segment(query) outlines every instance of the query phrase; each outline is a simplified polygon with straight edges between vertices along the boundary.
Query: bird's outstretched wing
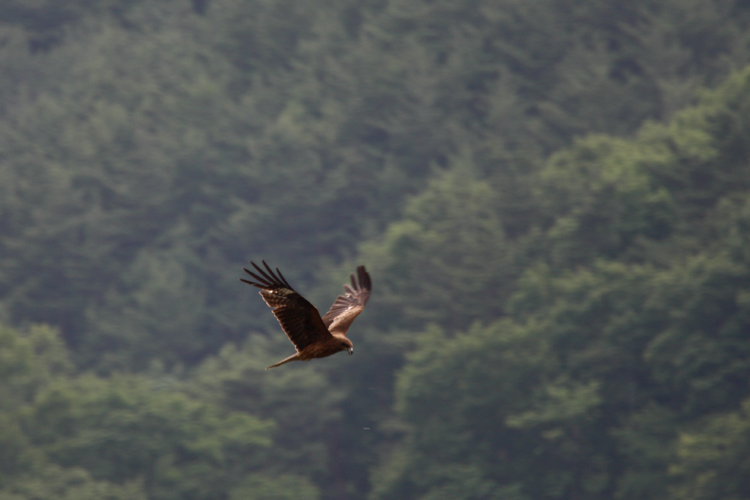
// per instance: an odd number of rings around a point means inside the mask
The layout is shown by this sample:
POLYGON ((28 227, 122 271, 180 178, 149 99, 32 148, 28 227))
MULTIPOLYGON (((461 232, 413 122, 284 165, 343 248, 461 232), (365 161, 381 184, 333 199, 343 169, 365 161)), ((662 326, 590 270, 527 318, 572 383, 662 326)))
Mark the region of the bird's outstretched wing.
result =
POLYGON ((370 276, 364 266, 357 266, 357 280, 353 274, 350 275, 352 286, 344 285, 346 291, 346 295, 339 295, 329 310, 322 318, 324 324, 330 331, 333 334, 345 335, 348 329, 354 320, 362 311, 370 296, 372 288, 370 276))
POLYGON ((240 279, 244 282, 261 289, 260 294, 269 307, 273 308, 273 313, 279 322, 282 328, 298 352, 312 344, 330 339, 332 337, 316 308, 291 287, 276 267, 276 275, 264 260, 262 262, 268 272, 251 262, 258 274, 243 268, 255 281, 240 279))

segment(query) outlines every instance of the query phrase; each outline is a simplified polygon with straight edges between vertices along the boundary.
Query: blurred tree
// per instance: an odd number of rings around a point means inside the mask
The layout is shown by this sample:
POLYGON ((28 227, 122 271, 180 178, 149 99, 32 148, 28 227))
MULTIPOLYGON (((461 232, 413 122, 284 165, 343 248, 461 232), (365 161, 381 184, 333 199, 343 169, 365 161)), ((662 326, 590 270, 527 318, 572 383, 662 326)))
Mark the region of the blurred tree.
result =
POLYGON ((229 500, 317 500, 321 497, 316 487, 308 480, 300 476, 289 474, 281 474, 277 476, 264 474, 251 476, 239 486, 233 489, 229 496, 229 500))
MULTIPOLYGON (((435 498, 663 498, 689 490, 700 466, 721 478, 733 466, 710 455, 727 439, 712 423, 724 421, 741 444, 747 385, 748 204, 748 70, 740 72, 681 112, 699 86, 715 85, 748 60, 748 5, 744 0, 530 1, 233 0, 136 2, 78 0, 64 4, 4 2, 0 11, 0 319, 19 326, 39 320, 59 326, 70 353, 51 329, 24 327, 25 334, 1 334, 0 425, 1 494, 21 496, 303 497, 335 499, 391 496, 435 498), (362 259, 374 274, 376 294, 354 333, 358 357, 300 366, 264 379, 261 360, 289 347, 264 304, 235 281, 247 259, 272 256, 296 287, 325 308, 352 267, 362 259), (76 375, 68 358, 99 373, 141 372, 109 378, 76 375), (133 445, 121 442, 120 428, 133 429, 133 445), (648 118, 671 122, 640 126, 648 118)), ((721 489, 702 475, 707 489, 692 489, 707 498, 721 489)), ((729 481, 727 495, 740 495, 744 484, 729 481)))
MULTIPOLYGON (((38 320, 59 325, 82 365, 98 358, 95 346, 87 344, 102 331, 121 350, 107 370, 135 356, 106 322, 128 298, 114 299, 128 288, 129 270, 142 265, 143 256, 182 246, 180 270, 206 286, 199 313, 183 319, 181 327, 196 332, 183 347, 170 342, 165 359, 193 363, 229 340, 241 340, 249 321, 232 313, 244 304, 228 277, 250 256, 272 254, 295 265, 290 278, 310 285, 323 262, 341 262, 356 251, 358 241, 377 237, 404 216, 405 198, 424 190, 435 169, 470 160, 480 180, 498 195, 493 211, 507 238, 528 237, 539 212, 532 185, 545 156, 588 130, 631 133, 645 117, 663 117, 662 103, 671 98, 653 90, 675 88, 675 101, 697 84, 716 81, 731 61, 744 61, 747 14, 740 3, 723 0, 616 5, 609 2, 465 2, 356 2, 215 0, 199 6, 186 0, 128 4, 82 0, 66 6, 9 3, 0 60, 5 70, 0 87, 7 110, 0 122, 0 158, 3 181, 0 224, 3 228, 0 299, 9 321, 38 320), (47 50, 32 54, 24 47, 37 29, 57 37, 47 50)), ((155 315, 138 326, 147 337, 175 338, 155 315)), ((640 185, 627 202, 667 203, 653 186, 640 185)), ((633 227, 598 236, 608 253, 632 236, 633 227)), ((621 223, 650 224, 653 232, 669 221, 627 221, 621 223)), ((155 350, 137 357, 160 358, 164 350, 155 350)), ((631 206, 619 203, 606 210, 628 210, 631 206)), ((249 305, 250 311, 260 312, 262 305, 249 305)))
MULTIPOLYGON (((209 359, 201 365, 189 390, 205 401, 211 401, 230 411, 248 411, 273 421, 277 424, 272 431, 273 447, 266 452, 270 476, 279 475, 282 479, 292 471, 300 476, 290 476, 293 485, 306 495, 315 495, 310 485, 299 477, 306 477, 319 487, 336 488, 338 459, 331 443, 341 438, 346 426, 338 406, 346 395, 345 391, 331 383, 316 361, 274 374, 265 370, 269 360, 281 352, 288 351, 291 345, 280 330, 274 342, 256 334, 252 335, 241 349, 227 344, 218 355, 209 359)), ((268 489, 267 480, 255 476, 233 493, 237 495, 254 485, 264 491, 268 489)))
POLYGON ((116 377, 106 380, 83 376, 73 380, 51 383, 38 397, 25 416, 24 423, 30 442, 44 452, 50 460, 64 467, 84 467, 94 478, 121 484, 126 481, 142 480, 149 498, 159 499, 186 498, 216 498, 221 491, 226 492, 262 463, 263 449, 270 445, 269 432, 272 424, 243 413, 225 413, 215 406, 192 400, 172 390, 159 390, 158 382, 136 377, 116 377))
POLYGON ((158 352, 161 360, 170 365, 184 361, 205 353, 206 341, 198 336, 203 329, 212 329, 206 314, 208 308, 205 288, 189 270, 199 268, 200 264, 196 256, 184 248, 174 250, 152 251, 142 251, 129 269, 125 270, 119 286, 111 288, 101 299, 101 303, 89 309, 89 321, 98 328, 89 332, 83 341, 87 347, 87 365, 95 365, 101 370, 142 370, 148 367, 158 352))
POLYGON ((0 17, 4 24, 10 24, 22 27, 29 35, 29 46, 33 51, 48 50, 61 43, 64 38, 65 30, 91 16, 105 16, 109 15, 120 16, 140 2, 134 2, 119 0, 94 1, 90 0, 74 0, 62 3, 49 0, 39 0, 31 2, 26 2, 19 0, 4 1, 0 7, 0 17))
POLYGON ((145 493, 141 481, 131 481, 124 484, 117 484, 93 480, 87 470, 79 468, 64 469, 54 465, 50 465, 34 473, 18 477, 9 487, 0 490, 0 500, 40 500, 53 498, 63 500, 145 500, 149 498, 145 493))
MULTIPOLYGON (((750 72, 733 75, 726 85, 704 97, 700 106, 678 114, 669 126, 648 125, 630 142, 595 135, 552 157, 538 177, 535 198, 544 217, 527 238, 510 239, 517 262, 527 263, 503 304, 506 319, 483 330, 433 332, 417 344, 396 380, 396 413, 406 427, 374 473, 373 499, 394 496, 436 498, 455 490, 467 492, 468 498, 506 494, 505 488, 532 498, 661 498, 690 490, 698 465, 720 467, 688 442, 721 443, 725 436, 691 437, 706 420, 741 419, 737 404, 748 397, 749 354, 743 335, 748 331, 747 294, 750 231, 745 150, 737 139, 745 128, 742 119, 726 116, 745 105, 740 95, 750 72), (671 182, 670 169, 690 177, 685 171, 705 172, 709 185, 671 182), (539 349, 533 353, 517 351, 517 343, 498 343, 510 331, 539 349), (474 363, 493 368, 472 376, 474 363), (476 420, 487 413, 494 415, 495 425, 476 420), (498 466, 497 450, 510 461, 498 466), (490 429, 490 435, 475 438, 480 429, 490 429), (505 394, 507 383, 521 393, 505 394), (476 403, 477 390, 489 398, 476 403), (471 355, 463 350, 471 338, 471 355)), ((699 476, 706 483, 742 465, 727 461, 721 471, 699 476)), ((446 252, 447 244, 414 254, 434 258, 446 252)), ((720 487, 707 487, 701 498, 722 498, 720 487)), ((460 192, 461 181, 453 180, 445 192, 460 192)), ((742 490, 744 483, 730 482, 731 495, 742 490)), ((410 256, 395 246, 384 255, 410 256)), ((389 283, 399 283, 403 270, 394 277, 383 273, 389 283)), ((405 238, 419 234, 419 225, 412 225, 405 238)), ((451 300, 432 298, 432 304, 452 304, 451 300)), ((478 310, 491 310, 493 296, 478 310)), ((741 426, 733 424, 742 443, 741 426)), ((423 206, 420 215, 431 213, 423 206)))
POLYGON ((672 269, 662 275, 655 299, 670 319, 669 325, 652 340, 646 352, 646 359, 653 368, 655 376, 669 396, 674 409, 696 417, 709 412, 736 410, 739 396, 750 392, 750 350, 746 341, 747 332, 750 327, 750 294, 747 284, 750 280, 750 264, 746 244, 750 239, 750 198, 747 193, 743 201, 723 203, 719 210, 725 216, 720 233, 724 238, 710 243, 711 250, 687 259, 681 267, 672 269))
POLYGON ((670 492, 670 498, 701 499, 742 498, 750 494, 750 482, 746 473, 750 457, 748 453, 750 446, 750 403, 746 400, 739 410, 725 414, 719 414, 698 421, 692 430, 682 433, 679 438, 675 461, 670 469, 671 474, 677 478, 670 492))
POLYGON ((48 327, 34 326, 25 334, 0 326, 0 359, 4 360, 0 398, 0 499, 17 500, 51 498, 143 498, 156 499, 227 498, 241 496, 260 500, 274 498, 268 486, 272 483, 278 498, 318 498, 318 491, 311 481, 302 475, 283 473, 280 464, 269 463, 268 459, 278 455, 271 448, 276 424, 231 407, 228 401, 212 395, 197 400, 197 385, 167 375, 152 367, 148 375, 116 375, 109 378, 74 374, 60 336, 48 327))
POLYGON ((379 320, 375 323, 382 329, 395 326, 413 329, 431 321, 450 329, 459 328, 477 319, 495 318, 502 313, 504 300, 511 291, 509 285, 514 274, 513 247, 505 235, 502 217, 498 209, 498 199, 490 184, 478 178, 470 158, 457 158, 450 168, 436 175, 424 192, 410 200, 405 210, 404 218, 388 227, 381 241, 362 245, 360 256, 379 277, 379 320))
POLYGON ((638 248, 648 241, 659 241, 668 237, 675 223, 674 203, 668 190, 658 184, 643 166, 654 154, 649 148, 605 136, 589 136, 568 149, 553 156, 540 173, 536 187, 537 201, 541 207, 541 224, 546 230, 543 241, 533 242, 542 245, 552 265, 561 268, 589 263, 599 258, 616 258, 627 255, 628 251, 636 257, 643 252, 638 248))
POLYGON ((390 460, 376 470, 373 476, 372 498, 440 498, 448 494, 461 498, 502 498, 510 493, 512 498, 524 498, 520 486, 524 479, 524 448, 532 444, 526 436, 506 424, 506 420, 513 415, 528 409, 528 392, 545 377, 546 345, 530 337, 520 328, 504 321, 487 327, 477 325, 465 333, 449 338, 437 327, 430 328, 418 337, 416 350, 408 355, 408 363, 399 375, 396 387, 396 410, 406 424, 401 442, 388 453, 390 460))

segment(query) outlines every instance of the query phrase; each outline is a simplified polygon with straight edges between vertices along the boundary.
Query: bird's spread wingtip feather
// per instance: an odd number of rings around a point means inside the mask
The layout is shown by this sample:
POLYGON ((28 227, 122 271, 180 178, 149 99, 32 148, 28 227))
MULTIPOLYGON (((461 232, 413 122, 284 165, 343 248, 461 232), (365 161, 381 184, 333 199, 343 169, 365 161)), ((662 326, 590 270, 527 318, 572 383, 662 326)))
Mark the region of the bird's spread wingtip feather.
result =
POLYGON ((277 273, 284 285, 291 289, 291 287, 285 279, 278 267, 277 266, 276 271, 277 273))
POLYGON ((359 284, 360 288, 366 290, 371 291, 371 281, 370 276, 366 269, 364 265, 357 266, 357 272, 359 280, 359 284))
POLYGON ((262 278, 254 273, 250 271, 247 269, 243 268, 244 271, 259 283, 250 282, 245 280, 242 281, 246 281, 246 282, 255 286, 261 287, 266 287, 270 285, 271 283, 266 279, 262 278))
POLYGON ((246 283, 252 286, 258 287, 262 287, 261 286, 248 280, 247 280, 240 278, 239 280, 242 282, 246 283))
MULTIPOLYGON (((274 280, 270 277, 257 265, 253 262, 251 261, 252 266, 263 276, 264 276, 269 283, 269 284, 274 282, 274 280)), ((264 260, 262 262, 265 264, 264 260)))
MULTIPOLYGON (((273 272, 269 265, 263 260, 262 262, 270 275, 274 278, 276 278, 276 277, 273 272)), ((276 281, 278 281, 277 279, 276 281)))

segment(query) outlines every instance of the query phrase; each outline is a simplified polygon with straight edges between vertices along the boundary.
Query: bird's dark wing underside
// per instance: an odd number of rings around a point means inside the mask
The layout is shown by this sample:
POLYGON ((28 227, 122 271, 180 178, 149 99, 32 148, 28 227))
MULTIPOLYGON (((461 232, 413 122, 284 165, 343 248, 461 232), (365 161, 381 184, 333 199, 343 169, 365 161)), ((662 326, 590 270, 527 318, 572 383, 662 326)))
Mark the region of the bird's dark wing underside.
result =
POLYGON ((251 261, 256 272, 244 269, 255 281, 241 279, 241 281, 261 289, 260 293, 263 299, 272 310, 284 331, 298 352, 312 344, 330 339, 331 335, 326 326, 323 322, 317 309, 291 287, 276 267, 276 275, 266 263, 262 261, 267 271, 265 271, 251 261))
POLYGON ((339 295, 329 310, 322 318, 325 326, 329 328, 337 319, 346 320, 347 325, 344 329, 344 334, 347 327, 362 310, 370 296, 372 287, 370 275, 366 270, 364 266, 357 266, 357 278, 356 280, 354 274, 350 275, 351 285, 343 285, 346 291, 346 295, 339 295))

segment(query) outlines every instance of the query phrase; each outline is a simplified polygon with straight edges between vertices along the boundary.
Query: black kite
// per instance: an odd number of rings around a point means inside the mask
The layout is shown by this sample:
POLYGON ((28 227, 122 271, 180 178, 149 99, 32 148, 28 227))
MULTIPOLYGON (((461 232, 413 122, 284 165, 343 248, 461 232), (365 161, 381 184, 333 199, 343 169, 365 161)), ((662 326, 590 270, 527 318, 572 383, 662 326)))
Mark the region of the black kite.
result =
POLYGON ((258 274, 243 268, 256 282, 240 279, 244 282, 261 289, 260 294, 272 311, 286 334, 297 350, 295 354, 267 368, 273 368, 292 361, 309 361, 310 359, 326 357, 345 350, 353 355, 353 344, 346 336, 347 331, 354 320, 362 311, 371 293, 371 279, 364 266, 357 266, 357 280, 353 273, 350 277, 352 286, 344 285, 346 295, 339 295, 327 313, 321 318, 317 308, 299 294, 290 286, 277 267, 275 274, 263 260, 266 271, 251 262, 258 274))

